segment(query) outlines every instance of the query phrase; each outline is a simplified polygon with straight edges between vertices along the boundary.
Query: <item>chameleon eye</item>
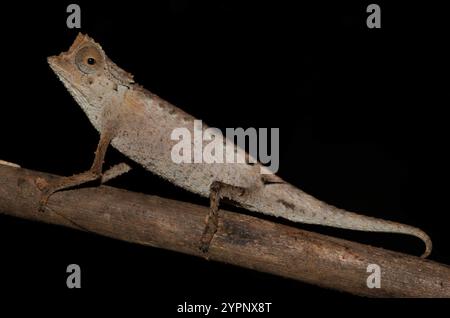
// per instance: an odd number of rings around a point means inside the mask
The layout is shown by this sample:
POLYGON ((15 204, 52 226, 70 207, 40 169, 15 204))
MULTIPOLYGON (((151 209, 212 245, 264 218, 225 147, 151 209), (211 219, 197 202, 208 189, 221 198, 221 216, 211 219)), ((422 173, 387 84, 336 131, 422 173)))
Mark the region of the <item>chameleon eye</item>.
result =
POLYGON ((91 74, 101 70, 103 62, 103 57, 100 51, 95 47, 91 46, 87 46, 80 49, 77 53, 75 58, 75 62, 80 71, 87 74, 91 74))

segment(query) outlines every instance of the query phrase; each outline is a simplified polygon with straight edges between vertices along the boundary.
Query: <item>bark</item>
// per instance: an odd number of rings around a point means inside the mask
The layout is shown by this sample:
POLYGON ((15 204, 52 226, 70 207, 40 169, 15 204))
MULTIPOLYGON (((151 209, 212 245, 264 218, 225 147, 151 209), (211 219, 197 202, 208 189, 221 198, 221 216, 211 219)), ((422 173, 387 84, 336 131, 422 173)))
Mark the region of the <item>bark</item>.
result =
MULTIPOLYGON (((250 216, 221 210, 218 231, 211 242, 208 259, 244 267, 358 295, 376 297, 450 297, 450 266, 416 257, 310 232, 250 216), (367 270, 368 264, 378 264, 381 269, 381 288, 367 288, 367 280, 370 274, 367 270)), ((47 213, 38 212, 39 186, 56 176, 30 170, 0 165, 0 212, 21 218, 71 227, 126 241, 204 257, 199 250, 199 242, 205 225, 204 220, 210 210, 206 207, 105 186, 81 188, 57 193, 50 198, 47 213)))

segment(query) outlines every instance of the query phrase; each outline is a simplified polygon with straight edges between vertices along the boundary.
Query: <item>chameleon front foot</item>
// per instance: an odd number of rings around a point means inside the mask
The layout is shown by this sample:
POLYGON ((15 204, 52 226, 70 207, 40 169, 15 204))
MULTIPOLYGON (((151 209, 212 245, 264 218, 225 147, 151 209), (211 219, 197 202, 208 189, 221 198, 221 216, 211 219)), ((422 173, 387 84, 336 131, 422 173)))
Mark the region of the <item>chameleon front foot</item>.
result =
POLYGON ((89 170, 85 172, 72 176, 68 177, 61 177, 55 180, 53 180, 45 184, 40 183, 39 187, 41 191, 41 197, 39 201, 38 208, 39 212, 45 212, 48 202, 51 196, 57 192, 69 189, 82 184, 100 179, 102 175, 89 170))
POLYGON ((51 189, 45 189, 42 193, 40 200, 39 199, 38 210, 40 212, 45 212, 45 209, 47 205, 48 201, 50 197, 54 192, 48 191, 51 189))

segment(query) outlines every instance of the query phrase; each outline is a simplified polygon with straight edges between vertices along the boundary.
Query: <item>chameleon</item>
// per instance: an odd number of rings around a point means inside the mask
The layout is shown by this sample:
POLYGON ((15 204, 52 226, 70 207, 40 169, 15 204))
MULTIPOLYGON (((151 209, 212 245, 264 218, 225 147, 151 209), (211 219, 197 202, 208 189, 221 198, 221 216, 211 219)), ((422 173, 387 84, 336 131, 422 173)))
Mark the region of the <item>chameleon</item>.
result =
MULTIPOLYGON (((40 207, 44 207, 53 193, 94 181, 110 179, 132 169, 128 164, 120 164, 103 173, 103 167, 106 151, 110 145, 137 164, 177 186, 210 199, 210 211, 205 220, 205 226, 199 241, 199 249, 207 254, 211 242, 218 228, 219 208, 220 200, 225 200, 236 206, 255 212, 286 219, 293 222, 326 226, 345 229, 373 232, 399 233, 414 236, 422 240, 425 245, 425 250, 421 257, 426 257, 431 253, 432 245, 430 237, 421 229, 408 225, 355 213, 330 205, 306 193, 285 181, 275 174, 262 174, 263 165, 259 163, 184 163, 175 163, 171 158, 171 150, 175 142, 169 137, 175 128, 185 127, 193 134, 195 118, 182 110, 137 84, 130 73, 125 71, 108 58, 101 46, 86 34, 79 33, 68 51, 47 58, 48 64, 76 101, 100 135, 92 166, 89 170, 78 174, 49 181, 42 190, 40 207)), ((205 131, 209 126, 203 125, 205 131)))

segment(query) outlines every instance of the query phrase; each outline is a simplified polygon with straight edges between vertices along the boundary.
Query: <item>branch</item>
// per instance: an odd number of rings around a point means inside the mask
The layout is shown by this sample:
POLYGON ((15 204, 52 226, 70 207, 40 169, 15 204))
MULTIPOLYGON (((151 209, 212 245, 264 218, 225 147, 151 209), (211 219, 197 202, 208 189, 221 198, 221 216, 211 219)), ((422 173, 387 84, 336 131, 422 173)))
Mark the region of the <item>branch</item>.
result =
MULTIPOLYGON (((236 265, 358 295, 380 297, 450 297, 450 267, 416 257, 305 231, 254 217, 221 210, 218 231, 212 241, 208 257, 213 260, 236 265), (381 268, 381 288, 368 289, 366 282, 369 275, 367 268, 368 264, 378 264, 381 268)), ((17 217, 71 227, 130 242, 201 256, 198 248, 208 208, 188 203, 123 190, 106 186, 94 187, 60 192, 52 196, 48 204, 49 212, 38 212, 37 204, 40 196, 40 191, 36 184, 55 177, 44 173, 0 165, 0 212, 17 217)))

